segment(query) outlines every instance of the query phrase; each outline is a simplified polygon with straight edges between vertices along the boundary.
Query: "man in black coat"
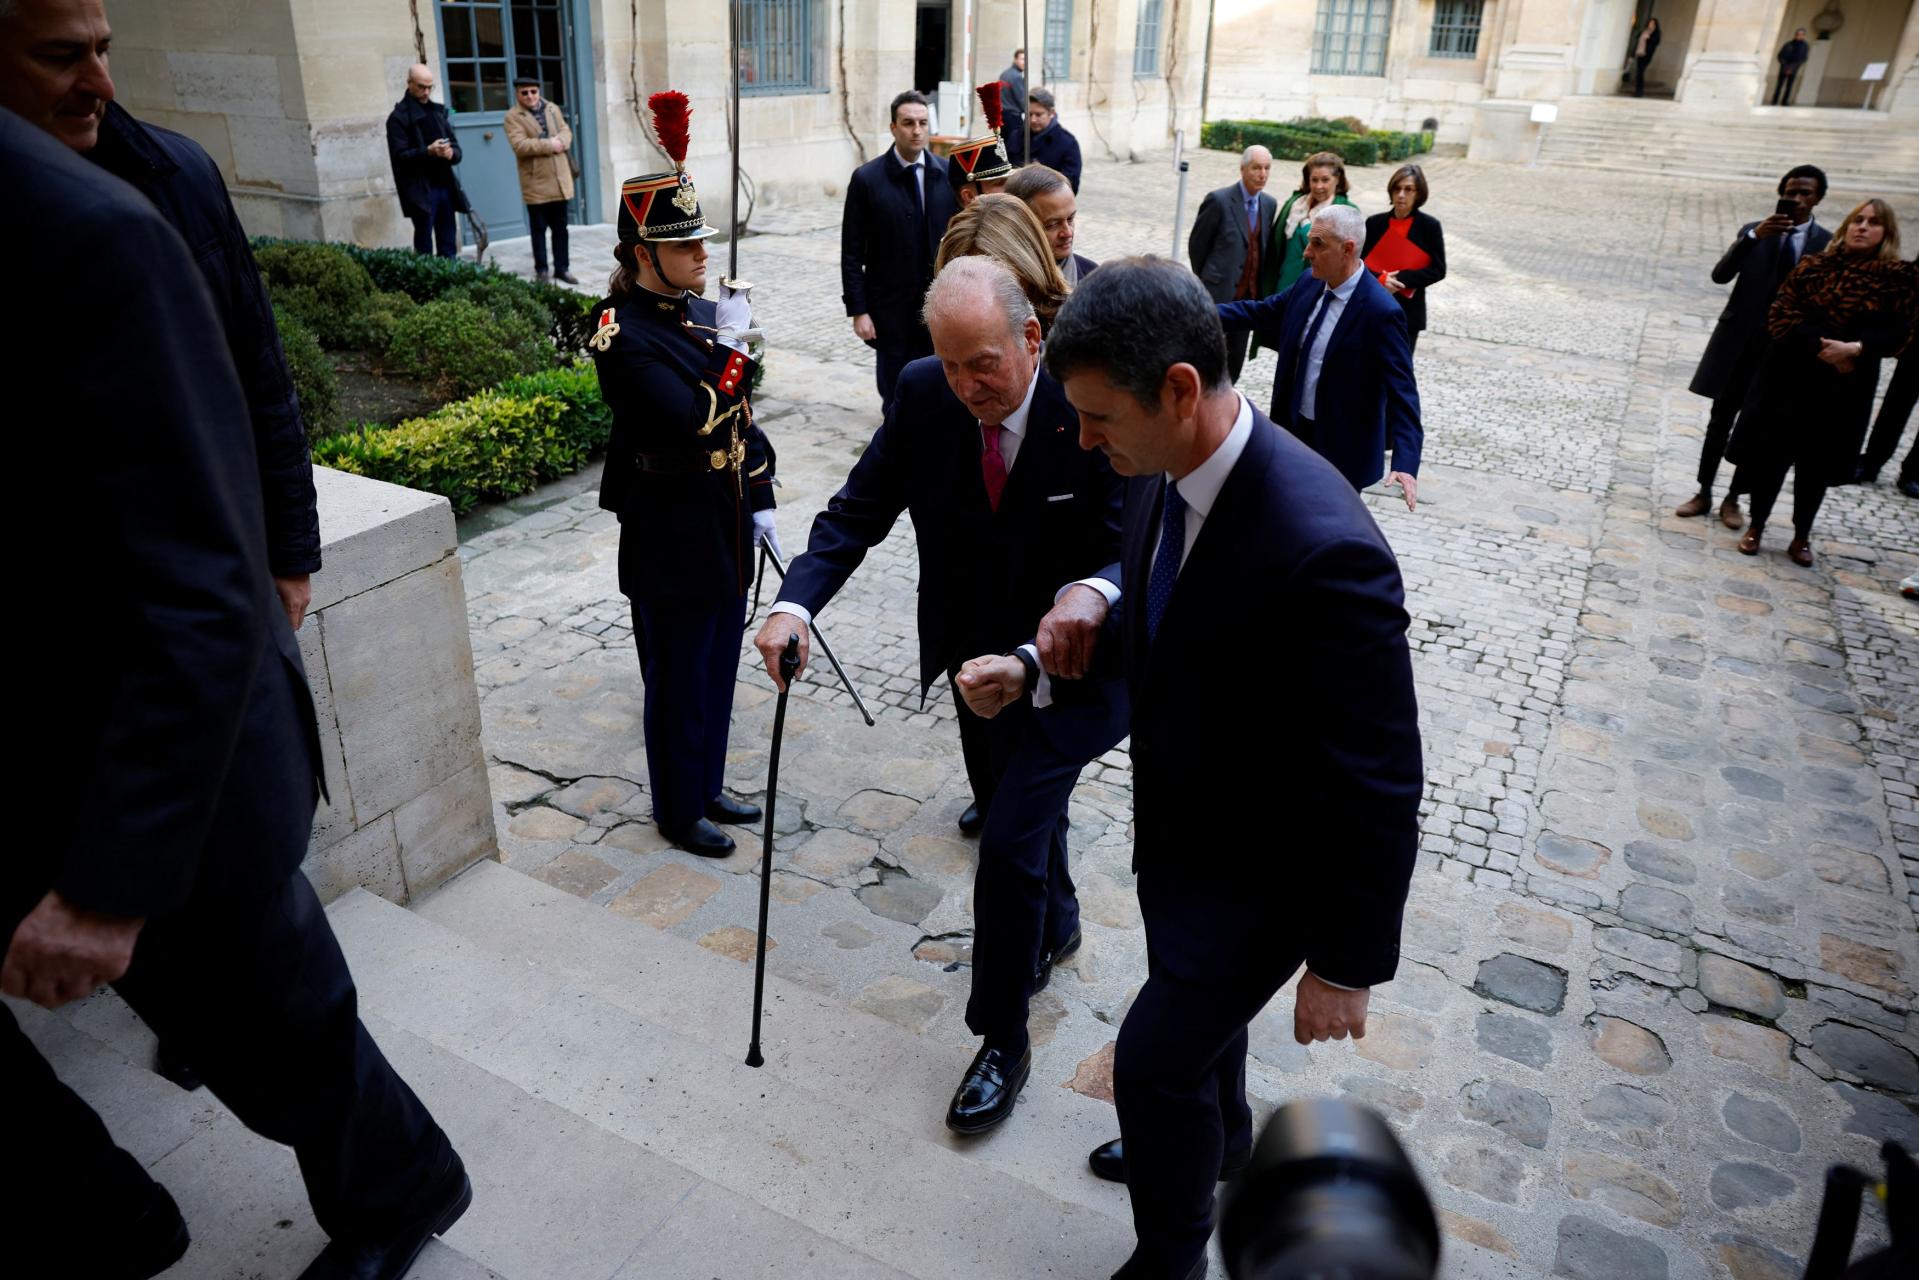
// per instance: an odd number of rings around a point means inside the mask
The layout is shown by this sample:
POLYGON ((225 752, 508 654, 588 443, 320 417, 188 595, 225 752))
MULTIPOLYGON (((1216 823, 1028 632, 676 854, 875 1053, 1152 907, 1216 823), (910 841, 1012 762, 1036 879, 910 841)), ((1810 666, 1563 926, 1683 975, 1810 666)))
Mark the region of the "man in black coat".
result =
MULTIPOLYGON (((1139 1241, 1123 1280, 1204 1277, 1215 1182, 1246 1164, 1254 1136, 1244 1089, 1248 1025, 1303 964, 1294 1004, 1298 1042, 1363 1036, 1371 987, 1393 978, 1417 836, 1422 763, 1402 585, 1395 558, 1360 498, 1324 460, 1255 410, 1226 380, 1224 340, 1211 302, 1189 272, 1159 259, 1109 261, 1067 301, 1049 336, 1047 360, 1079 414, 1082 445, 1103 451, 1126 480, 1122 557, 1095 582, 1067 588, 1036 637, 1044 671, 1084 670, 1086 628, 1099 627, 1091 661, 1123 666, 1130 697, 1137 885, 1146 931, 1149 975, 1119 1031, 1113 1075, 1121 1139, 1091 1153, 1093 1172, 1128 1184, 1139 1241), (1301 799, 1285 829, 1265 841, 1195 841, 1194 797, 1266 793, 1277 783, 1301 799), (1263 676, 1215 686, 1224 630, 1261 639, 1263 676)), ((960 677, 979 714, 1011 706, 1032 683, 1023 663, 987 655, 967 663, 960 677)))
MULTIPOLYGON (((1030 636, 1061 585, 1099 570, 1117 553, 1119 482, 1102 458, 1077 448, 1078 425, 1057 386, 1039 367, 1040 325, 1012 272, 993 259, 969 256, 949 263, 931 288, 925 308, 939 358, 916 361, 903 372, 894 406, 844 484, 814 523, 806 553, 795 558, 756 642, 777 685, 779 657, 791 634, 799 637, 804 668, 810 623, 905 510, 913 520, 920 562, 919 621, 921 699, 938 676, 952 677, 963 659, 986 650, 1004 654, 1030 636)), ((1029 998, 1080 942, 1078 906, 1068 866, 1066 806, 1082 766, 1120 740, 1125 702, 1117 681, 1075 681, 1049 708, 989 723, 970 713, 954 687, 966 771, 984 819, 974 897, 974 956, 967 1024, 984 1041, 947 1110, 947 1126, 963 1135, 981 1132, 1009 1116, 1031 1064, 1026 1026, 1029 998)))
MULTIPOLYGON (((1712 401, 1697 473, 1698 492, 1675 511, 1679 517, 1699 517, 1712 510, 1712 488, 1735 421, 1771 339, 1766 328, 1767 315, 1777 289, 1801 258, 1823 251, 1832 234, 1813 220, 1813 211, 1827 191, 1827 176, 1819 168, 1804 164, 1789 171, 1780 181, 1777 193, 1794 204, 1791 215, 1777 213, 1745 225, 1710 274, 1715 285, 1736 282, 1688 388, 1712 401)), ((1718 512, 1724 526, 1737 530, 1745 524, 1738 499, 1742 490, 1737 471, 1718 512)))
MULTIPOLYGON (((316 896, 301 871, 320 775, 320 743, 298 649, 270 581, 260 489, 245 403, 218 317, 185 245, 146 198, 11 113, 0 110, 0 232, 35 249, 13 265, 13 285, 39 306, 9 309, 3 341, 10 383, 58 388, 64 435, 25 436, 21 466, 42 475, 74 437, 88 442, 94 510, 24 561, 22 589, 54 616, 78 618, 97 610, 100 565, 115 567, 115 626, 76 626, 41 651, 21 719, 40 727, 38 749, 62 763, 85 805, 28 834, 0 872, 0 991, 53 1009, 111 981, 140 1017, 200 1070, 210 1088, 251 1129, 295 1149, 317 1219, 332 1239, 305 1276, 398 1279, 428 1241, 463 1213, 472 1189, 445 1135, 383 1057, 357 1017, 354 985, 316 896)), ((0 1011, 0 1076, 9 1081, 19 1149, 38 1161, 13 1206, 43 1239, 59 1240, 72 1274, 150 1276, 172 1264, 189 1243, 177 1206, 35 1051, 10 1012, 0 1011)), ((61 7, 59 46, 104 68, 104 13, 84 5, 61 7)))
MULTIPOLYGON (((1258 299, 1262 252, 1273 243, 1272 230, 1278 207, 1273 197, 1264 193, 1274 163, 1269 149, 1255 144, 1243 151, 1238 183, 1210 192, 1201 203, 1188 243, 1188 262, 1217 303, 1258 299)), ((1236 382, 1244 363, 1251 331, 1226 334, 1229 377, 1236 382)))
POLYGON ((403 213, 413 222, 415 252, 451 258, 458 255, 457 213, 468 212, 470 207, 455 170, 464 154, 454 134, 446 107, 430 98, 435 83, 434 72, 424 64, 415 64, 409 69, 405 94, 386 119, 386 134, 390 161, 403 213))
POLYGON ((841 269, 844 303, 856 335, 876 351, 876 381, 884 413, 890 410, 899 373, 909 361, 932 354, 931 340, 920 315, 921 300, 932 277, 937 247, 958 204, 947 175, 947 161, 926 149, 930 131, 927 99, 910 89, 896 96, 891 105, 890 128, 895 146, 855 170, 847 188, 841 231, 841 269))
POLYGON ((1079 189, 1082 172, 1081 148, 1076 138, 1058 120, 1054 95, 1048 89, 1036 88, 1031 91, 1029 108, 1024 118, 1026 132, 1024 137, 1009 134, 1008 143, 1011 158, 1015 165, 1029 163, 1046 165, 1063 175, 1076 196, 1079 189))
POLYGON ((1776 57, 1779 68, 1774 92, 1770 100, 1770 105, 1791 105, 1791 99, 1797 77, 1810 57, 1806 28, 1796 28, 1792 39, 1780 48, 1776 57))

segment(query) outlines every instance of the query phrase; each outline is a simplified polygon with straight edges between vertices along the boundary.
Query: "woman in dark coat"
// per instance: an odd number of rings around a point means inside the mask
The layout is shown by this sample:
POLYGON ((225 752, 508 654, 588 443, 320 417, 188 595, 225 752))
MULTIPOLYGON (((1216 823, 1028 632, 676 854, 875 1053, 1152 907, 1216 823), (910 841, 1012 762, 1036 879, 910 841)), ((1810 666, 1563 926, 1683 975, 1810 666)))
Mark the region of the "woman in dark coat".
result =
POLYGON ((1828 486, 1850 481, 1871 416, 1881 360, 1898 352, 1908 338, 1910 317, 1919 293, 1919 270, 1899 257, 1899 234, 1894 211, 1883 200, 1869 199, 1847 214, 1824 252, 1803 257, 1781 286, 1767 316, 1772 342, 1735 428, 1728 455, 1751 480, 1751 524, 1737 548, 1746 555, 1757 555, 1763 529, 1789 469, 1795 470, 1794 535, 1787 555, 1803 567, 1813 563, 1808 534, 1828 486))
POLYGON ((1426 290, 1447 276, 1443 233, 1439 221, 1422 210, 1429 196, 1428 182, 1419 165, 1405 164, 1392 174, 1388 186, 1391 210, 1373 215, 1366 220, 1366 238, 1362 255, 1368 270, 1395 296, 1406 316, 1409 348, 1415 347, 1419 335, 1427 326, 1426 290))

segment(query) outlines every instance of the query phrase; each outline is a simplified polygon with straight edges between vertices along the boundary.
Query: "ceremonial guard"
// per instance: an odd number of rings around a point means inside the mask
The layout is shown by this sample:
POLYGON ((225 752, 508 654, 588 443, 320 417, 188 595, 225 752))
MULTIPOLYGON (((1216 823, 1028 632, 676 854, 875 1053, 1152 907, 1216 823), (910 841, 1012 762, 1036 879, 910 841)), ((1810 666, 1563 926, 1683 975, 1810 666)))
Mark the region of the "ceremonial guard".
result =
POLYGON ((750 286, 722 279, 717 303, 705 299, 708 227, 685 164, 689 111, 684 94, 664 91, 649 98, 656 131, 674 169, 624 181, 618 211, 617 268, 590 342, 602 392, 615 417, 599 501, 620 518, 619 586, 630 601, 644 684, 644 729, 654 820, 676 846, 701 856, 725 857, 736 845, 716 823, 752 824, 762 812, 721 793, 735 680, 757 539, 774 536, 774 449, 753 421, 751 390, 758 367, 747 351, 750 286))
POLYGON ((947 175, 960 207, 965 208, 981 195, 1002 191, 1014 171, 1003 137, 1002 84, 996 81, 975 88, 989 132, 956 145, 949 154, 947 175))

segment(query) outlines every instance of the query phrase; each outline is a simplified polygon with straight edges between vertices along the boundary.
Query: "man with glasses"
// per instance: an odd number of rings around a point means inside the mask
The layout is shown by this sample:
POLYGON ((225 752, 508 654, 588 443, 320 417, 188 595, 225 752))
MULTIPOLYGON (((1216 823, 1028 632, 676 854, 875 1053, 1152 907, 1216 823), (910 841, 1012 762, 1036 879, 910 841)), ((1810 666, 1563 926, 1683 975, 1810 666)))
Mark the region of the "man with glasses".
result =
POLYGON ((570 155, 572 134, 559 106, 544 101, 538 80, 523 78, 515 82, 517 103, 504 117, 505 135, 516 157, 519 182, 527 212, 536 278, 549 279, 546 239, 550 229, 552 240, 552 277, 572 285, 578 281, 568 270, 568 210, 575 191, 570 155))

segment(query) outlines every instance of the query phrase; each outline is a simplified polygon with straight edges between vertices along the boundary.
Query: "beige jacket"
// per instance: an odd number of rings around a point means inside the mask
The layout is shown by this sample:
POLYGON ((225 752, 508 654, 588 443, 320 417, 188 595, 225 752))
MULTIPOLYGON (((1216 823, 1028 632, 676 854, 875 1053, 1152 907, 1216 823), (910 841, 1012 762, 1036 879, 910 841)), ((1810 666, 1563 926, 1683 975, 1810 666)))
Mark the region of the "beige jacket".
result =
POLYGON ((572 135, 558 105, 549 101, 546 105, 546 117, 551 136, 542 138, 538 122, 530 110, 516 104, 507 113, 503 122, 506 137, 517 158, 518 176, 524 203, 531 205, 573 199, 574 185, 569 160, 565 150, 554 152, 550 143, 555 137, 570 149, 572 135))

